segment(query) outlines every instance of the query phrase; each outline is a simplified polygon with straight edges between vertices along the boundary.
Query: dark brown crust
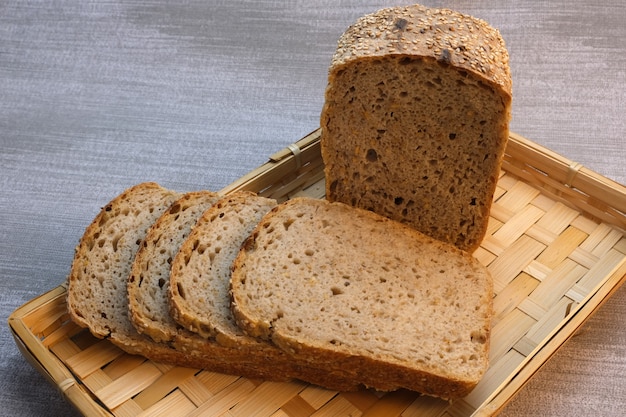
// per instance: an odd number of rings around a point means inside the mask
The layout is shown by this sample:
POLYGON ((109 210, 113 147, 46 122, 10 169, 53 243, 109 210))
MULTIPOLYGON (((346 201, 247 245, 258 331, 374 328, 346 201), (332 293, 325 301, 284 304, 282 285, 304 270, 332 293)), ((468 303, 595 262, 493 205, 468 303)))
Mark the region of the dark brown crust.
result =
POLYGON ((402 7, 386 8, 361 18, 346 30, 339 40, 337 49, 331 61, 330 70, 335 71, 340 67, 356 59, 397 55, 429 57, 475 74, 482 79, 490 81, 510 97, 512 93, 512 87, 508 52, 498 30, 492 27, 483 20, 448 9, 429 8, 419 5, 402 7))

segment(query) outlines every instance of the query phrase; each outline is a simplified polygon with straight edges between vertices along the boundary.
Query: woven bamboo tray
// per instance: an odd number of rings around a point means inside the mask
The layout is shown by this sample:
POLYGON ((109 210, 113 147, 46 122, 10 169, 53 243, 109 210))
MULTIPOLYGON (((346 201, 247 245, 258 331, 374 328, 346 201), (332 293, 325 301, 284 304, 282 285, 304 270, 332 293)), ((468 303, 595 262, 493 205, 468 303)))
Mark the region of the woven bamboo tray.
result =
MULTIPOLYGON (((495 281, 494 316, 489 370, 474 391, 464 399, 450 403, 403 390, 386 394, 372 391, 341 393, 298 382, 280 383, 252 380, 200 370, 168 366, 124 353, 107 341, 97 339, 68 320, 63 285, 25 304, 10 316, 9 323, 17 344, 24 355, 83 414, 91 416, 165 415, 170 416, 261 416, 284 417, 323 416, 484 416, 496 414, 558 349, 626 279, 626 188, 517 135, 511 134, 493 205, 487 236, 475 256, 491 270, 495 281)), ((224 189, 223 194, 244 188, 281 200, 301 195, 323 198, 324 178, 319 143, 319 130, 315 132, 271 157, 270 161, 224 189)))

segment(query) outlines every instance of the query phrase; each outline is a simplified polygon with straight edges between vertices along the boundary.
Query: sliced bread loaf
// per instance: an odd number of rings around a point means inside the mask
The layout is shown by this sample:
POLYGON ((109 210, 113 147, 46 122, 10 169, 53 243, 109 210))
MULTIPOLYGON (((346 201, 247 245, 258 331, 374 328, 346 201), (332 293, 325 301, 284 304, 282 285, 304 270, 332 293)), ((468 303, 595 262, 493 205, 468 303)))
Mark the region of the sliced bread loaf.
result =
POLYGON ((133 324, 140 333, 146 334, 158 342, 168 342, 174 340, 179 333, 179 327, 169 314, 169 301, 168 290, 171 264, 180 247, 189 234, 192 228, 203 213, 219 200, 220 196, 216 192, 206 191, 199 191, 186 194, 175 202, 150 228, 134 260, 127 285, 130 317, 133 324))
POLYGON ((152 183, 142 183, 125 191, 105 206, 87 228, 77 248, 68 281, 67 305, 70 316, 78 325, 88 328, 96 337, 106 338, 129 354, 141 355, 155 361, 193 368, 204 368, 223 373, 274 380, 283 380, 288 378, 264 366, 260 367, 239 353, 202 339, 202 343, 182 337, 168 344, 158 343, 136 331, 128 316, 127 282, 135 256, 150 227, 181 195, 152 183))
POLYGON ((500 33, 482 20, 453 11, 414 5, 384 9, 361 18, 342 35, 331 62, 324 106, 321 116, 321 149, 325 167, 327 198, 370 210, 410 225, 426 234, 470 252, 478 247, 485 234, 492 200, 507 140, 511 106, 511 79, 507 51, 500 33))
POLYGON ((428 237, 412 228, 379 215, 343 204, 305 198, 298 198, 283 203, 266 215, 246 241, 234 263, 231 284, 232 310, 238 324, 249 335, 271 341, 294 356, 330 372, 353 372, 365 385, 383 390, 390 390, 402 387, 445 398, 456 398, 466 395, 480 380, 488 365, 493 283, 488 270, 469 254, 453 246, 428 237))

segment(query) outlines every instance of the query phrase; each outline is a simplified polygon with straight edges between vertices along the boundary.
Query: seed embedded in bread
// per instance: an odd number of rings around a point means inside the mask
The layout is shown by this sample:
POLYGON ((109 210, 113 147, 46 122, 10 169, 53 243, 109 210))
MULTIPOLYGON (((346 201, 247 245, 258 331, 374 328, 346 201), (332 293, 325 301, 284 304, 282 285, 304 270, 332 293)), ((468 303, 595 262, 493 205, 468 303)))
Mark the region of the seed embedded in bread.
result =
POLYGON ((492 200, 508 136, 511 100, 511 79, 506 48, 499 32, 482 20, 445 9, 433 9, 416 5, 384 9, 361 18, 342 35, 330 66, 326 99, 321 118, 321 143, 325 169, 327 198, 376 212, 407 224, 429 235, 471 252, 478 247, 485 234, 492 200))

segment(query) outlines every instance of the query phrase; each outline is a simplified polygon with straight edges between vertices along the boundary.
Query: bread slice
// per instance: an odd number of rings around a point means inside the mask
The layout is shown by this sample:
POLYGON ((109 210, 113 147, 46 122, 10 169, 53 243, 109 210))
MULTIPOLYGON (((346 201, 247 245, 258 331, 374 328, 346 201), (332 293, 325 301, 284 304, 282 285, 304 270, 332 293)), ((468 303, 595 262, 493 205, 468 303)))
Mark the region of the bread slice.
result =
POLYGON ((327 198, 376 212, 412 226, 426 234, 471 252, 478 247, 485 234, 492 200, 507 140, 511 108, 511 81, 508 53, 500 33, 482 20, 446 9, 434 9, 415 5, 384 9, 361 18, 341 36, 330 66, 324 106, 321 115, 321 150, 325 168, 327 198))
POLYGON ((492 311, 493 282, 488 270, 469 254, 453 246, 428 237, 412 228, 374 213, 342 204, 307 198, 297 198, 283 203, 266 215, 246 241, 234 263, 231 281, 232 310, 238 324, 249 335, 271 341, 294 356, 330 372, 342 371, 346 377, 354 375, 367 386, 382 390, 405 388, 448 399, 465 396, 479 381, 487 369, 492 311))
POLYGON ((86 230, 76 250, 68 282, 68 297, 67 302, 70 315, 77 324, 89 328, 94 335, 100 338, 110 337, 112 341, 126 341, 134 331, 128 319, 128 299, 126 293, 126 284, 133 260, 149 228, 158 218, 181 195, 152 182, 139 184, 125 191, 114 199, 103 208, 86 230))
POLYGON ((176 201, 172 205, 150 228, 136 256, 132 266, 127 286, 130 317, 133 324, 138 331, 149 336, 157 342, 168 342, 174 340, 180 333, 179 327, 169 314, 169 297, 168 293, 171 264, 180 247, 201 215, 221 198, 217 193, 209 191, 189 192, 176 201))
POLYGON ((219 336, 232 340, 224 343, 233 346, 238 344, 235 339, 241 334, 230 311, 229 287, 232 263, 239 251, 241 245, 264 215, 277 205, 276 200, 262 197, 248 191, 239 191, 225 197, 204 213, 189 237, 182 245, 179 252, 172 262, 169 291, 171 315, 182 326, 206 338, 219 336))
POLYGON ((153 183, 141 183, 125 191, 105 206, 87 228, 77 248, 68 280, 67 306, 71 319, 79 325, 88 328, 96 337, 106 338, 128 353, 144 356, 154 361, 193 368, 204 368, 223 373, 274 380, 284 380, 289 377, 267 369, 267 366, 259 367, 238 352, 203 340, 201 344, 192 339, 180 337, 168 344, 157 343, 150 338, 137 332, 131 323, 128 314, 127 282, 135 256, 150 227, 181 195, 153 183))

